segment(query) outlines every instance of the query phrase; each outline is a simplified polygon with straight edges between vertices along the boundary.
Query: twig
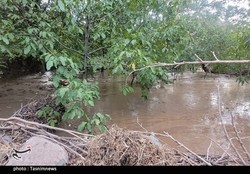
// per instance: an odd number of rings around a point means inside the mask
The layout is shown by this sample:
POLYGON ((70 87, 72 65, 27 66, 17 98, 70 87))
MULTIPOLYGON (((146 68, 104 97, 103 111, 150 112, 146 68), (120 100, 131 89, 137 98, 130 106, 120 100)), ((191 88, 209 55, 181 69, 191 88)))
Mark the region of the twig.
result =
POLYGON ((43 132, 45 133, 43 134, 47 134, 50 138, 51 137, 58 139, 62 141, 64 141, 68 143, 72 146, 73 146, 77 149, 83 153, 86 153, 87 155, 87 152, 81 148, 77 146, 69 140, 66 139, 58 136, 50 133, 44 130, 40 130, 43 132))
POLYGON ((120 161, 125 154, 129 148, 129 146, 124 142, 126 149, 125 150, 120 157, 119 160, 120 161))
POLYGON ((21 122, 29 124, 34 125, 45 128, 56 130, 62 131, 68 133, 81 139, 80 137, 76 135, 76 134, 84 136, 92 137, 95 135, 86 134, 74 131, 61 128, 54 127, 43 124, 38 123, 29 121, 16 117, 11 117, 9 118, 0 118, 0 121, 10 121, 12 120, 17 121, 21 121, 21 122))
POLYGON ((209 156, 209 151, 211 147, 212 143, 212 141, 210 141, 210 144, 207 150, 207 161, 209 156))
POLYGON ((2 127, 1 125, 0 130, 18 130, 20 128, 18 127, 14 127, 14 128, 10 126, 6 127, 2 127))
POLYGON ((187 162, 191 165, 194 166, 194 165, 198 166, 198 162, 197 164, 194 160, 190 159, 191 158, 187 156, 187 155, 180 151, 176 149, 174 149, 177 153, 178 151, 178 154, 182 155, 182 159, 183 157, 186 161, 187 162))
POLYGON ((94 50, 88 53, 88 55, 90 55, 98 51, 109 47, 107 46, 103 46, 105 47, 101 47, 94 50))
POLYGON ((143 125, 139 123, 139 120, 137 116, 137 124, 143 129, 147 132, 148 132, 147 129, 146 129, 142 126, 143 125))
POLYGON ((204 62, 203 61, 196 53, 195 55, 198 59, 200 62, 204 62))
POLYGON ((232 123, 234 130, 234 131, 236 134, 236 136, 242 148, 246 154, 249 160, 250 160, 250 155, 243 143, 241 138, 238 133, 238 131, 234 122, 233 116, 231 111, 230 113, 232 122, 232 123))
POLYGON ((61 145, 67 149, 71 152, 78 156, 82 159, 84 160, 85 158, 80 154, 74 150, 60 142, 56 140, 43 135, 38 135, 40 134, 33 133, 24 129, 22 129, 23 131, 31 134, 34 135, 45 138, 54 142, 60 145, 61 145))
POLYGON ((56 38, 54 36, 54 38, 60 45, 69 50, 77 53, 82 56, 84 56, 84 54, 80 52, 79 51, 68 47, 62 43, 56 38))
MULTIPOLYGON (((228 153, 226 152, 228 151, 230 147, 230 143, 229 143, 227 148, 225 151, 220 145, 216 144, 225 152, 221 155, 221 157, 216 160, 215 163, 216 164, 217 163, 224 158, 225 154, 226 154, 230 157, 228 153)), ((237 162, 233 157, 232 159, 236 162, 237 162)), ((211 141, 212 141, 212 140, 211 139, 211 141)))
POLYGON ((213 51, 211 51, 214 57, 218 62, 219 60, 213 51))
POLYGON ((163 132, 165 133, 167 137, 171 138, 171 139, 182 147, 183 147, 195 156, 199 159, 206 163, 207 165, 212 166, 211 163, 208 162, 204 159, 192 151, 184 145, 174 138, 169 134, 167 132, 163 132))
POLYGON ((143 151, 144 153, 145 143, 142 148, 140 150, 139 156, 137 162, 138 165, 140 165, 139 161, 142 159, 143 151))

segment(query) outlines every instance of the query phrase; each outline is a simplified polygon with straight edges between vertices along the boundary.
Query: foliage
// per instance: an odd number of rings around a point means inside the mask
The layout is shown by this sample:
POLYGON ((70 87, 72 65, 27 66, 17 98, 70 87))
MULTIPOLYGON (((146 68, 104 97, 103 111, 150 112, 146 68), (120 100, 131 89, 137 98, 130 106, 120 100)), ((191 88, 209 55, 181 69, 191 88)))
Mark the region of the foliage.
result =
POLYGON ((45 118, 47 122, 50 126, 55 126, 60 120, 60 113, 54 110, 54 109, 49 106, 46 106, 44 107, 37 112, 38 117, 43 118, 45 118))
POLYGON ((74 119, 76 117, 79 119, 83 118, 85 121, 79 125, 78 130, 83 131, 81 130, 87 129, 88 132, 93 133, 93 129, 95 125, 102 131, 105 131, 105 125, 103 125, 106 120, 106 117, 110 117, 108 115, 104 115, 100 113, 94 115, 93 117, 89 118, 87 113, 82 109, 84 104, 85 107, 88 106, 94 107, 94 101, 100 98, 99 94, 99 90, 97 82, 93 83, 89 83, 86 79, 80 80, 77 76, 80 72, 76 62, 74 62, 69 58, 65 56, 54 56, 50 54, 44 54, 47 68, 49 71, 52 67, 56 67, 56 71, 53 80, 53 84, 56 89, 55 93, 56 97, 56 104, 58 105, 62 104, 68 108, 66 110, 62 116, 62 120, 70 119, 74 119))
POLYGON ((240 76, 236 79, 236 83, 237 82, 242 85, 246 84, 244 83, 249 83, 250 77, 250 75, 246 75, 248 76, 240 76))
MULTIPOLYGON (((197 59, 192 55, 196 54, 204 60, 213 60, 215 59, 212 53, 212 51, 216 54, 219 59, 233 60, 242 59, 249 59, 250 54, 249 49, 249 43, 250 31, 249 24, 250 20, 249 15, 249 11, 245 8, 234 5, 235 6, 230 5, 225 1, 216 1, 198 0, 196 1, 189 1, 191 2, 182 7, 182 15, 181 22, 183 26, 187 31, 189 35, 190 44, 186 48, 183 55, 183 60, 193 60, 197 59)), ((248 65, 232 65, 218 64, 212 66, 213 72, 222 73, 239 73, 249 68, 248 65)), ((239 0, 238 3, 243 2, 239 0)))

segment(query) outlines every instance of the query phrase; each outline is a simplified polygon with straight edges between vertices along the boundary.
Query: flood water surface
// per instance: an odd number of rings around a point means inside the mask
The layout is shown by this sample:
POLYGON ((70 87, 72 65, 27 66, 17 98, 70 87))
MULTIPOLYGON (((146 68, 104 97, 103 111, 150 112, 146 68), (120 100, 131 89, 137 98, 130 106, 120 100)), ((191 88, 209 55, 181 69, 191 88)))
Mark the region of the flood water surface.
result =
MULTIPOLYGON (((135 86, 135 92, 127 96, 123 96, 120 91, 121 84, 125 83, 107 76, 97 76, 100 85, 101 99, 95 103, 94 111, 89 112, 100 112, 105 114, 109 114, 112 119, 107 125, 116 124, 123 128, 134 130, 158 132, 159 133, 167 132, 178 140, 197 153, 203 153, 207 151, 211 141, 215 141, 222 144, 225 140, 225 134, 223 131, 223 124, 228 128, 228 133, 233 132, 232 125, 235 124, 239 133, 244 139, 249 148, 250 143, 249 139, 250 135, 250 85, 247 84, 242 86, 237 83, 235 78, 226 77, 222 75, 203 78, 203 74, 198 74, 186 73, 183 75, 179 75, 178 80, 173 84, 167 84, 158 86, 150 90, 149 99, 145 101, 141 96, 140 89, 135 86)), ((45 82, 37 77, 31 75, 30 78, 19 79, 12 81, 2 81, 0 85, 0 117, 7 117, 12 115, 14 111, 20 108, 21 104, 27 103, 30 98, 45 96, 50 91, 40 86, 45 82)), ((69 127, 77 128, 78 121, 70 121, 61 126, 71 125, 69 127)))
POLYGON ((237 83, 235 78, 230 78, 223 76, 215 76, 204 79, 202 74, 197 74, 187 73, 178 78, 177 82, 173 84, 163 85, 158 89, 154 88, 150 91, 149 99, 145 101, 140 95, 140 90, 136 88, 136 92, 125 97, 119 92, 120 84, 114 81, 107 83, 101 84, 102 99, 96 103, 96 111, 109 114, 112 118, 112 122, 117 124, 122 127, 134 130, 140 130, 144 131, 140 124, 148 131, 163 133, 165 131, 176 138, 195 151, 201 153, 207 150, 211 139, 221 142, 225 141, 225 134, 223 131, 222 123, 228 127, 230 133, 230 125, 232 128, 232 116, 235 123, 242 136, 250 136, 250 85, 244 85, 242 86, 237 83))

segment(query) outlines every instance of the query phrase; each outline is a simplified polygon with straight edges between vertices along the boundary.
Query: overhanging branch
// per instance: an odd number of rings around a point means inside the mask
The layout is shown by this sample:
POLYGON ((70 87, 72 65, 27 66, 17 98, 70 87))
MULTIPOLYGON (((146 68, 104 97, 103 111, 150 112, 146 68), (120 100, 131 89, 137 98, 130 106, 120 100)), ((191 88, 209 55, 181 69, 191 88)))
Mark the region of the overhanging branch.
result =
MULTIPOLYGON (((250 58, 248 61, 247 59, 243 60, 219 60, 219 59, 208 61, 203 61, 203 60, 199 58, 199 61, 186 61, 180 62, 166 63, 162 63, 158 62, 158 63, 147 66, 137 69, 136 69, 129 73, 129 74, 126 79, 126 85, 127 83, 128 77, 133 73, 139 71, 150 68, 159 67, 173 67, 171 66, 177 67, 183 65, 191 65, 208 64, 250 64, 250 58)), ((198 58, 197 54, 196 57, 198 58)))

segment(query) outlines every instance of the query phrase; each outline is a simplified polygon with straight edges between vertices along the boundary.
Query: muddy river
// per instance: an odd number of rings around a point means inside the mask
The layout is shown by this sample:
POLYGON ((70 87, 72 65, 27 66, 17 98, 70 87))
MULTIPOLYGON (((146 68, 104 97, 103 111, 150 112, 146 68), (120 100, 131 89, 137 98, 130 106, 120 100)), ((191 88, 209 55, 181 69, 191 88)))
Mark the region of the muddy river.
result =
MULTIPOLYGON (((144 131, 138 123, 140 123, 146 130, 160 133, 167 132, 195 152, 200 153, 205 153, 210 145, 211 139, 226 147, 225 138, 225 134, 223 131, 223 123, 228 129, 228 133, 233 132, 231 115, 241 136, 248 149, 250 145, 250 83, 242 86, 237 83, 235 78, 222 75, 214 75, 204 78, 202 73, 184 73, 184 75, 178 75, 177 81, 173 84, 168 84, 157 86, 150 91, 149 99, 145 100, 140 97, 140 89, 136 87, 135 92, 127 96, 123 96, 120 91, 120 87, 123 82, 117 79, 111 78, 106 75, 97 75, 96 77, 100 85, 101 99, 95 103, 95 112, 100 112, 111 115, 112 120, 107 124, 116 124, 121 127, 136 130, 144 131), (221 109, 221 118, 219 112, 219 105, 221 109)), ((36 74, 18 78, 5 80, 0 79, 0 117, 9 117, 18 109, 23 105, 34 99, 47 95, 51 90, 48 86, 48 75, 42 75, 36 74)), ((78 125, 77 121, 71 121, 59 126, 74 128, 78 125)), ((214 149, 210 148, 212 153, 216 153, 216 145, 213 145, 214 149)))

